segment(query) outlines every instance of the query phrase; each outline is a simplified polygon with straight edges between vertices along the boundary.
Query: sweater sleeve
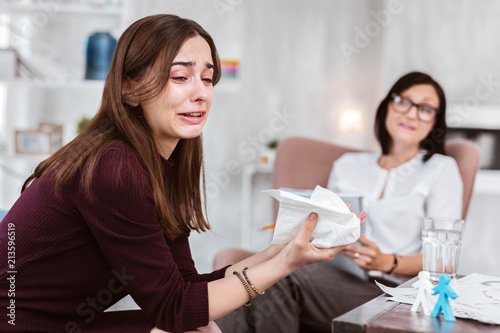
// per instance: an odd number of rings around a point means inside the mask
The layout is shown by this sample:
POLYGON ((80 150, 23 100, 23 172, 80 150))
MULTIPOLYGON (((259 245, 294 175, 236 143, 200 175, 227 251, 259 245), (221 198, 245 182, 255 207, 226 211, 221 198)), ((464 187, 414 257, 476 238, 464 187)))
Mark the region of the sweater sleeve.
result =
MULTIPOLYGON (((93 234, 104 257, 110 265, 111 273, 120 280, 128 292, 155 326, 166 331, 180 332, 208 325, 208 293, 207 282, 192 282, 184 280, 173 253, 184 253, 184 256, 190 256, 186 237, 185 243, 173 241, 170 245, 165 239, 162 228, 157 219, 152 190, 146 172, 135 153, 123 144, 118 147, 108 148, 103 154, 95 170, 92 181, 91 190, 96 200, 87 200, 81 192, 74 198, 74 202, 93 234)), ((186 265, 181 262, 181 269, 185 270, 186 265)))
POLYGON ((193 261, 187 237, 182 237, 177 239, 170 242, 170 249, 175 261, 182 276, 185 281, 194 282, 200 282, 205 281, 209 282, 215 280, 223 278, 226 270, 228 266, 207 274, 198 274, 193 261))

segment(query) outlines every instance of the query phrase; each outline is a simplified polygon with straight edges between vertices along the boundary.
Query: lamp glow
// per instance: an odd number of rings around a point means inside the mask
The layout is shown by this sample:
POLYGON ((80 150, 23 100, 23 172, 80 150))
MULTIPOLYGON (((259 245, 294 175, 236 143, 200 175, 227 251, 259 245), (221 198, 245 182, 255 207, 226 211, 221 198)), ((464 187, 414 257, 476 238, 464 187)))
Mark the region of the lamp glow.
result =
POLYGON ((346 108, 341 110, 338 116, 337 121, 337 128, 340 133, 358 133, 363 131, 365 127, 364 117, 363 113, 360 109, 356 108, 346 108))

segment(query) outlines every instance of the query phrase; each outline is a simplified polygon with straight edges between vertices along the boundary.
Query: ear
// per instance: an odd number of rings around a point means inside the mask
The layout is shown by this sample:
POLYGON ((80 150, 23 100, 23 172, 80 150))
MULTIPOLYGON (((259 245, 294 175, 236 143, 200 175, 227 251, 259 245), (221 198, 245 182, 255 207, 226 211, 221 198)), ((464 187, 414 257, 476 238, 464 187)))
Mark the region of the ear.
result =
POLYGON ((126 77, 122 83, 121 95, 122 97, 122 102, 127 104, 133 107, 137 107, 140 103, 139 102, 135 97, 134 99, 133 91, 133 87, 134 83, 133 82, 130 78, 126 77))

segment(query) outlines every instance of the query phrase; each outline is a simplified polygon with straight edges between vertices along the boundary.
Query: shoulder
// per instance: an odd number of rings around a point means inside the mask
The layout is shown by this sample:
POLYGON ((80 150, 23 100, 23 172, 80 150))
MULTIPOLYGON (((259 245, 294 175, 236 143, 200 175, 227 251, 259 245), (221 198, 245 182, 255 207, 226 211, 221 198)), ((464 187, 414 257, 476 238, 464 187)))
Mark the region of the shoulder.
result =
POLYGON ((425 163, 423 164, 427 166, 427 167, 434 168, 446 169, 451 168, 457 168, 458 170, 458 166, 455 159, 449 156, 444 155, 436 153, 425 163))
POLYGON ((118 172, 120 173, 127 170, 123 170, 121 169, 131 168, 132 170, 139 169, 144 169, 141 162, 140 157, 134 149, 128 145, 122 142, 113 142, 108 146, 104 149, 98 161, 97 166, 101 169, 112 169, 114 173, 118 172))
POLYGON ((441 181, 452 180, 454 181, 461 178, 460 170, 457 163, 455 159, 449 156, 444 155, 440 154, 435 154, 425 163, 423 163, 423 169, 427 174, 432 175, 432 178, 439 182, 441 181))
POLYGON ((131 184, 142 187, 144 183, 148 183, 148 174, 142 163, 138 154, 133 148, 122 142, 114 142, 104 149, 95 164, 95 168, 93 174, 93 183, 94 187, 110 187, 108 186, 119 187, 126 186, 131 184))
POLYGON ((131 147, 123 142, 117 141, 112 143, 103 150, 102 154, 102 158, 105 159, 128 160, 135 160, 139 161, 139 156, 135 150, 131 147))

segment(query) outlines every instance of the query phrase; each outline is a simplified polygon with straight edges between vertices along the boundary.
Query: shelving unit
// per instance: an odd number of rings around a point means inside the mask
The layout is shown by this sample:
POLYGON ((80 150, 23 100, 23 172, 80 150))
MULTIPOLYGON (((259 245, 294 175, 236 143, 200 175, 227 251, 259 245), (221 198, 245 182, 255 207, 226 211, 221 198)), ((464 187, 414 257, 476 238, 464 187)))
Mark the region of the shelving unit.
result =
POLYGON ((479 170, 475 180, 474 189, 474 194, 489 195, 500 195, 500 189, 497 184, 500 184, 500 170, 479 170))
POLYGON ((475 141, 480 149, 481 156, 480 167, 486 171, 496 171, 500 170, 500 157, 496 152, 500 147, 500 105, 481 105, 473 108, 467 105, 461 104, 450 104, 447 111, 447 121, 449 128, 448 133, 448 137, 453 138, 460 138, 475 141))
POLYGON ((90 117, 94 115, 100 102, 104 81, 84 80, 86 39, 94 31, 109 31, 116 39, 134 19, 136 0, 107 1, 113 5, 93 4, 88 1, 43 1, 39 0, 25 1, 16 1, 0 0, 0 48, 16 48, 23 59, 34 59, 39 64, 41 60, 48 59, 55 65, 60 65, 61 79, 53 79, 49 76, 37 78, 20 77, 0 78, 0 208, 8 209, 16 200, 24 178, 28 176, 36 165, 49 155, 16 154, 15 149, 14 131, 36 128, 41 121, 63 125, 63 144, 69 142, 76 134, 76 124, 82 116, 90 117), (63 69, 68 69, 66 74, 63 69))
POLYGON ((47 82, 35 80, 31 80, 23 78, 11 78, 7 79, 0 80, 0 85, 9 88, 36 88, 45 89, 68 90, 95 90, 101 91, 104 86, 104 82, 96 80, 69 80, 65 82, 47 82))
MULTIPOLYGON (((241 218, 240 246, 245 249, 251 249, 253 245, 252 242, 252 236, 257 228, 252 222, 252 212, 253 208, 252 201, 252 196, 254 188, 253 185, 253 179, 256 174, 264 174, 271 175, 273 170, 273 165, 269 164, 249 164, 244 167, 242 176, 241 195, 242 200, 241 205, 242 209, 241 218)), ((268 188, 271 188, 271 182, 268 188)))

